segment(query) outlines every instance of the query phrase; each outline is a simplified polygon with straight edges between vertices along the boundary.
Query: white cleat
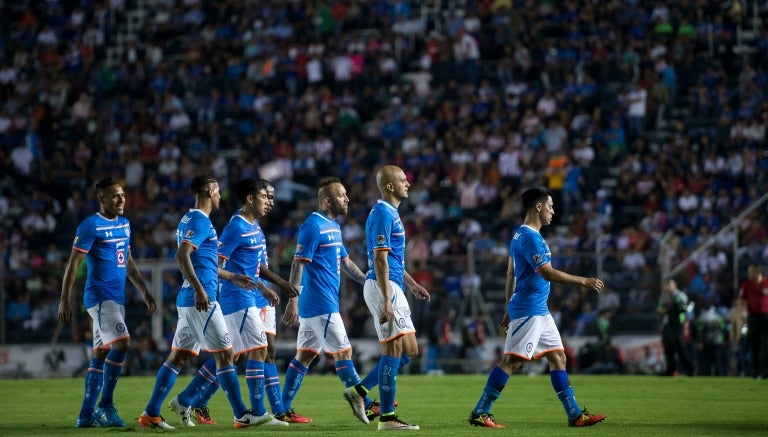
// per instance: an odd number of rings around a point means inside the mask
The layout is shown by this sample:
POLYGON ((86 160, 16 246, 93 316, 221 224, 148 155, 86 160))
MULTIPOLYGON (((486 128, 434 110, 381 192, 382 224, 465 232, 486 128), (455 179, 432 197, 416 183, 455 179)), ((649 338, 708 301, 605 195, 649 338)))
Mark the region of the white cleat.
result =
POLYGON ((234 428, 244 428, 246 427, 263 425, 275 418, 271 413, 266 413, 262 415, 258 415, 252 410, 247 410, 240 418, 234 417, 234 428))
POLYGON ((181 422, 182 426, 192 427, 197 426, 192 418, 192 411, 191 406, 185 407, 178 402, 178 395, 169 401, 169 408, 178 415, 181 422))
POLYGON ((353 413, 359 420, 365 424, 369 424, 369 420, 366 413, 365 398, 359 394, 354 386, 345 389, 343 394, 345 398, 351 407, 353 413))
POLYGON ((263 424, 263 426, 267 426, 284 427, 289 426, 289 423, 278 419, 274 417, 271 420, 263 424))
POLYGON ((410 430, 420 430, 420 426, 416 425, 409 424, 401 420, 397 416, 393 416, 395 417, 386 421, 381 421, 381 417, 378 424, 378 430, 381 431, 410 430))
POLYGON ((175 428, 167 423, 161 416, 153 417, 148 415, 145 410, 138 418, 138 422, 142 427, 147 428, 166 430, 174 430, 175 428))

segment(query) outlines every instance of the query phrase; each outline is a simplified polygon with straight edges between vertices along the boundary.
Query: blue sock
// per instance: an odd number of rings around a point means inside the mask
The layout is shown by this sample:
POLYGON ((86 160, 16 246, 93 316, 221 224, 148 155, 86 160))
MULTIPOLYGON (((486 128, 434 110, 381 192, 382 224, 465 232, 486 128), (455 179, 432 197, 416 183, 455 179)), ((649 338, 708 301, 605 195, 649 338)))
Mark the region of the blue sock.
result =
POLYGON ((569 385, 567 373, 565 370, 551 370, 550 373, 551 382, 556 393, 562 404, 569 419, 575 419, 581 414, 581 410, 576 402, 573 388, 569 385))
POLYGON ((216 373, 217 381, 226 395, 230 403, 232 410, 236 417, 240 417, 248 410, 242 400, 240 388, 240 385, 237 374, 237 367, 233 365, 227 367, 217 368, 216 373))
POLYGON ((379 386, 381 409, 381 415, 394 414, 394 403, 396 391, 396 383, 397 375, 400 365, 400 359, 391 356, 382 355, 380 359, 379 370, 379 386))
POLYGON ((361 382, 352 360, 336 360, 335 363, 335 367, 336 373, 340 380, 344 383, 345 387, 351 387, 356 385, 361 382))
POLYGON ((216 393, 219 388, 218 382, 214 379, 213 381, 204 386, 198 394, 193 400, 191 405, 195 408, 205 408, 212 396, 216 393))
POLYGON ((127 354, 119 349, 111 349, 108 353, 104 362, 104 366, 102 394, 99 407, 106 407, 113 404, 113 397, 115 388, 119 377, 122 371, 123 365, 127 354))
MULTIPOLYGON (((197 405, 199 402, 197 398, 201 396, 209 385, 214 384, 215 387, 218 387, 215 373, 216 369, 215 358, 211 357, 200 368, 186 388, 182 392, 178 394, 178 401, 183 406, 188 406, 197 405)), ((205 399, 205 405, 209 399, 205 399)))
MULTIPOLYGON (((335 367, 336 373, 339 378, 346 387, 352 387, 362 383, 352 360, 339 360, 335 362, 335 367)), ((364 399, 366 407, 367 409, 373 401, 367 394, 368 389, 365 389, 366 394, 364 399)))
POLYGON ((473 411, 477 414, 489 414, 494 403, 500 395, 510 376, 500 368, 497 365, 490 373, 482 394, 473 411))
POLYGON ((245 375, 250 397, 251 407, 256 413, 258 416, 267 413, 264 405, 264 362, 251 359, 248 359, 246 363, 245 375))
POLYGON ((170 392, 174 385, 180 370, 166 361, 161 366, 157 373, 155 385, 150 399, 145 409, 148 415, 154 417, 160 416, 161 406, 164 400, 170 392))
POLYGON ((308 369, 294 358, 291 362, 285 374, 285 382, 282 394, 282 400, 284 411, 286 411, 292 408, 292 402, 299 390, 303 381, 303 379, 308 369))
MULTIPOLYGON (((378 384, 379 363, 377 363, 374 368, 370 371, 362 381, 362 385, 369 391, 378 384)), ((400 369, 410 364, 411 360, 410 356, 406 353, 402 353, 400 360, 400 369)))
POLYGON ((286 409, 283 403, 278 373, 276 364, 272 363, 265 363, 264 367, 265 383, 265 390, 270 406, 271 412, 276 416, 284 413, 286 409))
POLYGON ((378 378, 379 368, 380 364, 378 362, 371 370, 363 379, 360 383, 369 391, 375 387, 378 383, 378 378))
POLYGON ((95 405, 102 388, 104 378, 103 373, 104 361, 97 358, 92 358, 90 361, 89 367, 85 376, 85 386, 84 397, 82 403, 81 410, 79 414, 79 418, 87 418, 91 417, 94 411, 95 405))

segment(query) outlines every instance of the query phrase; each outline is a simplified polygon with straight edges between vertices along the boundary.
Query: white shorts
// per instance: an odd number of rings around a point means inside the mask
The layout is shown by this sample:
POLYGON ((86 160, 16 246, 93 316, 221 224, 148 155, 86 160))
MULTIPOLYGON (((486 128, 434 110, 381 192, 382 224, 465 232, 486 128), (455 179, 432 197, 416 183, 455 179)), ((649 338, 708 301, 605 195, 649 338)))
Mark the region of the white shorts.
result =
POLYGON ((267 339, 265 326, 262 318, 260 309, 256 307, 250 307, 224 316, 228 330, 231 334, 232 344, 235 354, 243 353, 267 347, 267 339))
POLYGON ((257 309, 261 319, 265 328, 266 333, 269 335, 276 336, 276 308, 272 306, 268 305, 257 309))
POLYGON ((394 317, 388 322, 381 324, 379 319, 384 307, 383 293, 381 292, 377 281, 372 279, 367 279, 364 284, 364 299, 373 317, 375 328, 380 342, 388 342, 407 334, 415 334, 415 328, 411 318, 411 311, 405 295, 399 285, 389 280, 393 300, 392 305, 394 313, 394 317))
POLYGON ((333 313, 329 314, 308 318, 299 318, 299 326, 297 338, 297 350, 305 350, 318 354, 322 351, 335 354, 346 351, 351 349, 351 345, 344 326, 343 321, 339 313, 333 313))
POLYGON ((223 351, 232 348, 231 336, 218 302, 210 303, 209 310, 202 312, 193 307, 177 307, 178 321, 172 343, 172 350, 182 350, 190 352, 194 355, 198 355, 201 349, 213 352, 223 351))
POLYGON ((93 349, 110 349, 112 344, 122 339, 130 337, 125 321, 125 307, 111 300, 109 300, 93 306, 87 310, 92 319, 93 343, 93 349))
POLYGON ((528 360, 537 359, 549 352, 557 350, 564 350, 561 337, 553 318, 550 314, 545 315, 531 316, 514 319, 509 322, 505 343, 504 353, 518 356, 528 360))

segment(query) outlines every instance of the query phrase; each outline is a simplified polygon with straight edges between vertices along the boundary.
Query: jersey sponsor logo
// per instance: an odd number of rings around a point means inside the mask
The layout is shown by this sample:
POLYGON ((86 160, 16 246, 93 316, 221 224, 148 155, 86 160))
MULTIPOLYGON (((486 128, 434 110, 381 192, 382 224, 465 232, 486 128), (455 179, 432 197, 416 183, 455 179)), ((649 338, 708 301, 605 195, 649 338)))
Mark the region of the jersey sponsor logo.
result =
POLYGON ((535 264, 539 264, 543 259, 542 255, 538 254, 534 254, 536 255, 533 255, 532 259, 535 264))
POLYGON ((383 235, 378 235, 376 238, 377 243, 380 244, 384 244, 386 240, 385 236, 383 235))
POLYGON ((118 323, 116 326, 116 328, 117 332, 121 332, 121 333, 126 331, 126 325, 123 323, 118 323))

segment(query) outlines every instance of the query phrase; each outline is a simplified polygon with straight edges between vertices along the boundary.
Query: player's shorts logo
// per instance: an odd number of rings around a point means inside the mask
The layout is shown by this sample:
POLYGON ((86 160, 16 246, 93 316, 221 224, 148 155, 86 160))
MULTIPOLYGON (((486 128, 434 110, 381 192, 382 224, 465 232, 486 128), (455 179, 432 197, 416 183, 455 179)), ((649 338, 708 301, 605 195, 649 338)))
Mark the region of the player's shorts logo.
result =
POLYGON ((117 332, 121 332, 121 333, 126 331, 126 325, 123 323, 118 323, 116 326, 116 328, 117 332))
POLYGON ((397 321, 398 326, 401 328, 405 328, 406 324, 405 318, 399 318, 397 321))
POLYGON ((531 343, 527 343, 525 348, 527 353, 530 353, 533 349, 533 344, 531 343))

